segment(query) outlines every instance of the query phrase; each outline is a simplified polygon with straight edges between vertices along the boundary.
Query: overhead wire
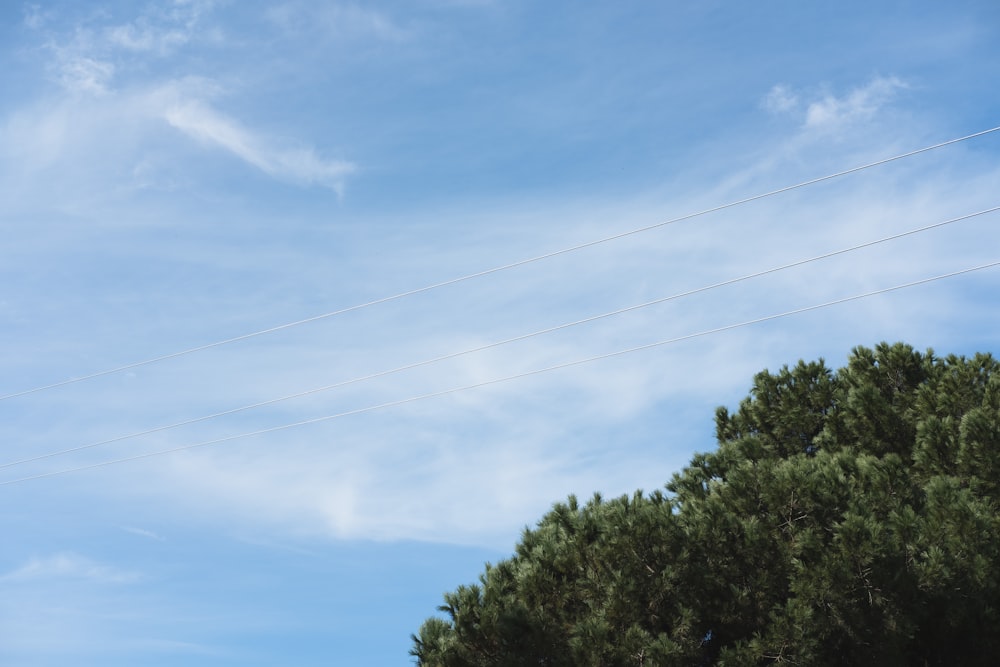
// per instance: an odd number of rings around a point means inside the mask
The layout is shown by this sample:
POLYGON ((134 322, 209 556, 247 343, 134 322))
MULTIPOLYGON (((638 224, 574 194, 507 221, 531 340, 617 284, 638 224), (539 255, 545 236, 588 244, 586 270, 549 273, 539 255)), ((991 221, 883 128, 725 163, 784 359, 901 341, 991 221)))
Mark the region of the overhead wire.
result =
POLYGON ((11 393, 0 395, 2 401, 82 382, 126 371, 257 337, 393 301, 552 258, 648 231, 735 207, 834 179, 1000 131, 999 126, 960 137, 780 188, 638 228, 476 272, 358 304, 272 327, 84 375, 11 393))
POLYGON ((424 394, 333 414, 182 446, 161 450, 9 480, 0 481, 0 487, 93 469, 220 444, 246 438, 273 433, 299 427, 413 403, 525 378, 693 339, 779 319, 896 291, 999 266, 1000 260, 886 288, 875 290, 830 301, 714 328, 690 334, 558 364, 534 370, 454 388, 424 394))
POLYGON ((383 377, 536 337, 694 295, 852 252, 964 221, 1000 210, 1000 205, 967 214, 818 255, 721 281, 667 296, 501 340, 353 378, 291 394, 182 421, 87 444, 0 464, 0 470, 136 438, 243 412, 383 377))

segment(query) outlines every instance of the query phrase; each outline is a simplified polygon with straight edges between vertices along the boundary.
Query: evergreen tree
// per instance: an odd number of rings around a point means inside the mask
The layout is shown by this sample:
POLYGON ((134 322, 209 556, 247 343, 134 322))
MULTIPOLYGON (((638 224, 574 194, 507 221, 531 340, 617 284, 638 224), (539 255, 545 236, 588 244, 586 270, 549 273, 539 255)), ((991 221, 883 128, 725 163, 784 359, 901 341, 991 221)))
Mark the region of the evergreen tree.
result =
POLYGON ((820 361, 756 375, 749 395, 733 414, 723 407, 716 412, 717 450, 698 455, 659 492, 579 503, 574 497, 555 505, 534 529, 526 529, 513 557, 486 568, 478 583, 445 595, 444 616, 428 619, 414 638, 412 653, 424 667, 516 665, 572 666, 663 665, 980 665, 995 664, 1000 647, 1000 368, 990 355, 939 358, 902 344, 853 349, 846 367, 833 373, 820 361))

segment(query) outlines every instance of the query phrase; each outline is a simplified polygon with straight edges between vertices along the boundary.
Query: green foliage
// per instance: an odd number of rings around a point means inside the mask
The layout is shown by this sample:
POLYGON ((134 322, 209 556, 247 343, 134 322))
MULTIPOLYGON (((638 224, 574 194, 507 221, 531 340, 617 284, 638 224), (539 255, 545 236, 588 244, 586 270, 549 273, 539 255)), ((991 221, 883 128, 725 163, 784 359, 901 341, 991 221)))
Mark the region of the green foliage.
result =
POLYGON ((422 666, 537 665, 554 666, 681 665, 992 665, 1000 649, 1000 366, 990 355, 939 358, 901 344, 854 349, 845 368, 833 373, 820 361, 756 375, 750 394, 733 414, 723 407, 716 412, 717 450, 698 455, 659 492, 605 500, 597 495, 582 506, 574 497, 555 505, 534 529, 526 530, 512 557, 486 569, 476 586, 463 586, 445 596, 444 618, 430 618, 420 629, 411 652, 422 666))

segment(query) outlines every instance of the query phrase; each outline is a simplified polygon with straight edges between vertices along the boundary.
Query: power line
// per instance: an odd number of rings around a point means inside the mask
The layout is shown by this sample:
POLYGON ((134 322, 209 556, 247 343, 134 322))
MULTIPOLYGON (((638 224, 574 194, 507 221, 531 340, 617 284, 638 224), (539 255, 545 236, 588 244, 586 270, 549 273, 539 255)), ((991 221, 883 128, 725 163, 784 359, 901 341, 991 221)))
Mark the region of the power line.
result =
POLYGON ((276 432, 426 400, 555 371, 650 349, 795 315, 929 283, 998 266, 1000 261, 985 264, 898 285, 745 321, 599 355, 473 384, 425 394, 343 412, 192 444, 71 468, 0 482, 0 486, 11 485, 39 479, 77 472, 193 449, 276 432))
POLYGON ((355 305, 257 331, 81 376, 0 396, 1 401, 90 380, 218 347, 374 306, 548 259, 630 236, 731 208, 858 172, 999 131, 999 126, 834 173, 674 218, 661 222, 521 260, 355 305))
POLYGON ((276 398, 178 422, 75 447, 0 464, 3 469, 127 440, 287 401, 429 365, 588 323, 716 289, 873 246, 949 225, 1000 210, 1000 205, 991 208, 953 218, 808 258, 718 282, 642 303, 626 307, 479 346, 428 359, 276 398))

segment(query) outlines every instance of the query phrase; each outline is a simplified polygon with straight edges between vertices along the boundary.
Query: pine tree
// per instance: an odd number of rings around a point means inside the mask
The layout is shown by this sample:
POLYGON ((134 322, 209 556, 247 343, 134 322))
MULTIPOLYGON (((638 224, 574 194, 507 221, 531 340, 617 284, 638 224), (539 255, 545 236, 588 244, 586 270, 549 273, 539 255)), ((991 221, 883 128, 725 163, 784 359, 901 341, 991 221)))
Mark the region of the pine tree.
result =
POLYGON ((429 618, 414 638, 413 654, 421 666, 540 665, 552 666, 683 665, 993 665, 1000 650, 1000 368, 990 355, 939 358, 902 344, 853 349, 846 367, 832 373, 821 360, 756 375, 749 395, 733 414, 723 407, 716 412, 717 450, 698 455, 660 491, 606 500, 597 495, 582 506, 574 497, 556 505, 533 529, 526 529, 513 557, 486 568, 478 583, 445 595, 444 617, 429 618))

